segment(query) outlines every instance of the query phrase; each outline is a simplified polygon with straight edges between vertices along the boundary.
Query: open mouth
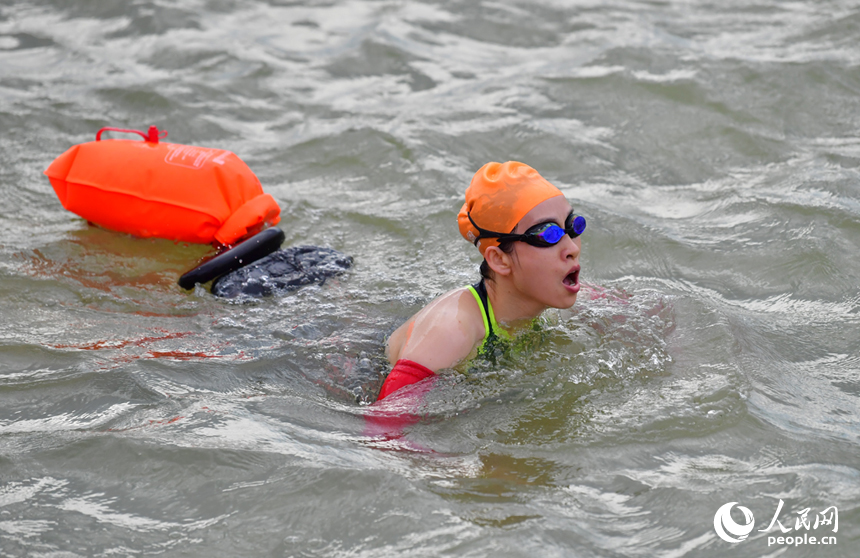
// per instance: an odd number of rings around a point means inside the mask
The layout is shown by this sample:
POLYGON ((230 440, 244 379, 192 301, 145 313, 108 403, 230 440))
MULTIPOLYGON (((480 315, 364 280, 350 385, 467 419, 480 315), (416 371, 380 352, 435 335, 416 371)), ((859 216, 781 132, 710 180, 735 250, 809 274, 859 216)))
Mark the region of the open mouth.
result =
POLYGON ((573 271, 566 276, 563 280, 563 284, 570 287, 578 286, 579 270, 579 269, 573 271))

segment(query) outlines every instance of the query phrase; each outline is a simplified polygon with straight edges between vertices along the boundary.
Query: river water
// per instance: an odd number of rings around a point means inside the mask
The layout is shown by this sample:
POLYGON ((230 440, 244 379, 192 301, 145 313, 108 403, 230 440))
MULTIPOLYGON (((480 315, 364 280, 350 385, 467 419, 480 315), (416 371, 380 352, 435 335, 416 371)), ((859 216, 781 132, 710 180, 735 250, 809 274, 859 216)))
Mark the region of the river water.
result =
MULTIPOLYGON (((860 536, 860 133, 860 9, 855 1, 500 1, 3 0, 0 8, 0 556, 119 556, 609 556, 855 556, 860 536), (422 418, 396 440, 371 435, 364 424, 384 368, 384 337, 435 296, 476 280, 480 254, 457 234, 456 215, 470 177, 486 161, 525 161, 562 189, 588 223, 582 250, 584 292, 572 311, 548 311, 543 329, 527 350, 466 374, 446 373, 422 405, 422 418), (97 229, 62 208, 43 171, 57 155, 106 126, 144 129, 152 123, 169 131, 169 141, 231 150, 247 162, 281 206, 286 243, 328 246, 354 257, 353 270, 334 281, 258 301, 226 302, 202 288, 184 293, 175 280, 210 252, 208 247, 137 238, 97 229), (755 522, 747 540, 727 543, 715 531, 716 510, 733 501, 749 510, 755 522), (770 542, 777 536, 805 536, 805 544, 770 542), (809 544, 809 536, 835 537, 829 546, 809 544)), ((749 523, 736 505, 722 524, 749 523)))

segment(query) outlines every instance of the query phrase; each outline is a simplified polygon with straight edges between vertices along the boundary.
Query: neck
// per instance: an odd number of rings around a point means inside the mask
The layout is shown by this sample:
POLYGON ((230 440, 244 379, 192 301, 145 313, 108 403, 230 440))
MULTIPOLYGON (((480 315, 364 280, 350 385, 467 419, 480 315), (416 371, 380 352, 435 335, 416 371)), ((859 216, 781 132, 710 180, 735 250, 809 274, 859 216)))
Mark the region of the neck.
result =
POLYGON ((513 331, 527 326, 548 307, 538 302, 524 297, 507 281, 496 279, 484 281, 496 321, 506 329, 513 331))

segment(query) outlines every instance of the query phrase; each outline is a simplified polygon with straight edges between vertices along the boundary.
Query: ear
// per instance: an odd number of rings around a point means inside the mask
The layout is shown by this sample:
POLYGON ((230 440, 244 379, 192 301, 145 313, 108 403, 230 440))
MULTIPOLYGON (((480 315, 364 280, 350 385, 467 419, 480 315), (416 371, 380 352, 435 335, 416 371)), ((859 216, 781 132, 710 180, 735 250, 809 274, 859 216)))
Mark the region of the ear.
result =
POLYGON ((510 254, 505 253, 498 246, 489 246, 484 253, 484 257, 488 265, 493 272, 502 276, 511 275, 513 262, 510 254))

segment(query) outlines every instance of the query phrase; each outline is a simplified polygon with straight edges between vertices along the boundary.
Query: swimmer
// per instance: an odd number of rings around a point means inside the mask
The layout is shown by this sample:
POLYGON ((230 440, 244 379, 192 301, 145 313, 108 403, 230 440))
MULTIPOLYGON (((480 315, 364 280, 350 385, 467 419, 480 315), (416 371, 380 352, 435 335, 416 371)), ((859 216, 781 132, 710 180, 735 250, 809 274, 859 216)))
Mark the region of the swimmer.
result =
POLYGON ((383 384, 377 402, 404 387, 433 376, 436 372, 475 358, 492 339, 510 339, 528 327, 547 308, 570 308, 576 301, 580 286, 580 235, 585 228, 585 218, 575 215, 562 192, 526 164, 511 161, 502 164, 493 162, 484 165, 474 176, 465 194, 465 202, 457 216, 460 234, 475 245, 484 257, 480 270, 482 279, 478 284, 453 290, 437 298, 402 325, 387 339, 386 354, 393 368, 383 384))

